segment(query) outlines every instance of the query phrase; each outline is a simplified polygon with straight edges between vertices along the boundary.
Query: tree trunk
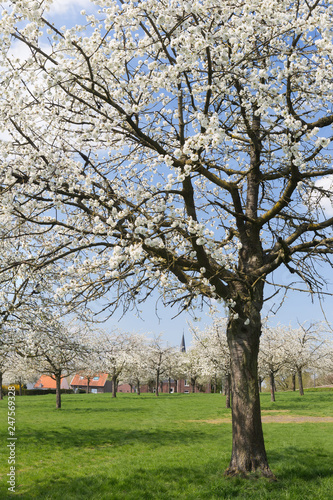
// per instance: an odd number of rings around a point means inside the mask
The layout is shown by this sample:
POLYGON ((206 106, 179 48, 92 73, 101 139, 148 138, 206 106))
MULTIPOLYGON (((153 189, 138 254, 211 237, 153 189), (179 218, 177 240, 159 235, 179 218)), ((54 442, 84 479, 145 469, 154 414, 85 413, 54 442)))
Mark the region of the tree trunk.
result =
POLYGON ((23 385, 19 380, 19 396, 22 396, 22 385, 23 385))
POLYGON ((261 393, 262 391, 262 381, 263 381, 262 377, 259 376, 258 379, 259 392, 261 393))
POLYGON ((223 392, 225 396, 227 396, 228 386, 228 374, 226 373, 224 377, 224 385, 223 392))
POLYGON ((3 400, 3 395, 2 384, 3 378, 3 374, 0 370, 0 400, 3 400))
POLYGON ((141 380, 137 379, 137 384, 136 386, 137 390, 137 394, 139 395, 141 394, 140 389, 140 381, 141 380))
POLYGON ((292 375, 292 389, 295 393, 296 389, 296 375, 294 372, 292 375))
POLYGON ((297 372, 299 385, 299 392, 302 397, 304 394, 303 384, 302 375, 302 371, 300 368, 297 372))
POLYGON ((56 374, 55 373, 56 385, 56 408, 59 409, 61 408, 61 372, 56 374))
POLYGON ((258 384, 258 361, 259 341, 261 333, 261 323, 260 312, 262 304, 261 297, 256 301, 252 294, 252 298, 245 301, 242 297, 238 297, 238 307, 232 310, 238 313, 230 316, 227 329, 228 342, 231 356, 231 381, 232 403, 232 431, 233 437, 231 461, 225 474, 231 476, 240 475, 245 477, 250 473, 254 473, 274 479, 274 476, 269 467, 265 450, 261 419, 259 391, 258 384))
POLYGON ((168 392, 170 395, 171 391, 171 379, 169 376, 168 381, 168 392))
POLYGON ((89 394, 90 382, 90 378, 87 378, 87 386, 86 393, 89 394))
POLYGON ((195 393, 195 378, 194 380, 192 377, 191 382, 192 393, 195 393))
POLYGON ((112 377, 112 398, 116 398, 117 394, 117 376, 115 375, 113 376, 112 377))
POLYGON ((231 408, 231 374, 229 373, 228 372, 225 376, 225 388, 224 390, 226 398, 226 408, 229 409, 231 408))
POLYGON ((275 384, 274 375, 273 371, 270 371, 270 379, 271 397, 271 401, 274 402, 275 402, 275 384))
POLYGON ((157 370, 156 375, 156 385, 155 394, 157 398, 159 395, 159 370, 157 370))

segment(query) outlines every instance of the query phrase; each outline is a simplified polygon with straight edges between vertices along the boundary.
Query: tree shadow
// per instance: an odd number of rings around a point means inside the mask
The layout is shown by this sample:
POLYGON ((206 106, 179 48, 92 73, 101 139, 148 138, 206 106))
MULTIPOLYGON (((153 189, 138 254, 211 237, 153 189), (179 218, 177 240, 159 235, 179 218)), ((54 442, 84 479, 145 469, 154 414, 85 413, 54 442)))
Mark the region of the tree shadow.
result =
POLYGON ((274 464, 279 469, 278 476, 280 480, 288 480, 297 478, 306 481, 312 481, 318 478, 332 477, 333 471, 333 451, 331 452, 292 446, 282 448, 284 450, 280 452, 275 450, 269 453, 269 461, 274 469, 274 464))
POLYGON ((217 470, 217 464, 210 464, 205 467, 200 465, 196 467, 190 466, 179 467, 171 466, 153 467, 145 469, 139 467, 129 471, 126 475, 118 476, 110 470, 110 474, 94 474, 71 477, 70 472, 65 473, 61 478, 44 480, 35 484, 23 493, 19 494, 19 498, 25 500, 35 499, 70 500, 81 500, 85 499, 98 500, 116 499, 121 500, 169 500, 184 499, 189 500, 230 498, 227 492, 232 493, 235 489, 232 484, 225 484, 223 496, 216 491, 217 497, 214 493, 214 476, 211 469, 217 470))
POLYGON ((42 445, 67 449, 80 447, 84 448, 91 447, 96 448, 107 445, 114 447, 124 446, 130 444, 141 444, 160 447, 172 444, 174 445, 181 444, 186 445, 192 443, 194 438, 197 443, 206 441, 207 437, 207 433, 195 430, 195 433, 184 430, 169 431, 158 428, 144 429, 145 430, 133 429, 129 430, 109 427, 105 428, 101 427, 97 429, 84 429, 76 430, 71 427, 61 426, 60 430, 53 430, 49 429, 45 432, 41 429, 20 430, 19 437, 20 442, 23 446, 24 441, 37 442, 42 445))
MULTIPOLYGON (((276 464, 281 464, 277 482, 271 483, 263 479, 252 481, 239 478, 223 478, 223 472, 228 464, 227 458, 215 457, 204 462, 198 459, 197 463, 186 463, 186 455, 183 465, 162 464, 151 462, 144 466, 138 462, 133 464, 129 470, 116 473, 110 466, 109 473, 99 472, 97 467, 96 473, 84 474, 71 474, 71 471, 66 471, 59 477, 53 477, 42 479, 20 494, 18 489, 19 498, 26 500, 34 499, 43 500, 83 500, 87 499, 96 500, 208 500, 218 500, 236 498, 244 499, 249 498, 271 499, 286 498, 286 494, 289 490, 292 498, 313 498, 313 491, 316 491, 317 482, 332 476, 332 467, 327 459, 332 458, 330 453, 319 453, 313 457, 313 461, 317 461, 318 465, 315 470, 309 462, 304 448, 289 447, 284 450, 289 458, 287 462, 285 454, 273 452, 269 456, 273 469, 276 464), (293 491, 297 481, 297 492, 293 491)), ((140 434, 144 442, 153 440, 153 444, 162 445, 170 438, 170 433, 165 433, 159 438, 149 433, 140 434)), ((185 436, 179 437, 182 441, 185 436)))

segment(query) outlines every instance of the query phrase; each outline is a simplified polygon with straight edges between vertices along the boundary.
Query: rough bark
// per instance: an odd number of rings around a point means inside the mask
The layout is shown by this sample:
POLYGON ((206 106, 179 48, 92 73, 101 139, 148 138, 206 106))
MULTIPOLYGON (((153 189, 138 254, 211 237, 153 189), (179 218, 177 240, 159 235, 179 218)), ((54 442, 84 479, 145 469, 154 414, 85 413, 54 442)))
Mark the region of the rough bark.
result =
POLYGON ((299 390, 300 395, 303 396, 304 394, 303 382, 302 377, 302 370, 300 369, 298 369, 297 374, 298 376, 299 390))
POLYGON ((235 298, 236 304, 229 319, 227 330, 227 335, 231 358, 231 382, 232 404, 232 431, 233 437, 231 461, 225 474, 229 476, 239 475, 245 477, 253 473, 273 479, 275 478, 269 467, 264 442, 261 419, 260 403, 258 381, 258 361, 259 343, 261 332, 261 320, 260 313, 263 302, 263 287, 259 284, 251 289, 251 296, 249 296, 248 291, 245 287, 237 289, 238 294, 235 298))

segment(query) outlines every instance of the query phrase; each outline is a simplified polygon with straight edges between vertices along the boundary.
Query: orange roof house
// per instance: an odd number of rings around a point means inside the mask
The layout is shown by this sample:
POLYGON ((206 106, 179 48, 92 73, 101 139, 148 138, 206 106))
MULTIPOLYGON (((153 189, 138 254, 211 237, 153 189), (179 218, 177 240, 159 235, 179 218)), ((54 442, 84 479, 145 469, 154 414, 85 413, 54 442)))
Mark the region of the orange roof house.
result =
MULTIPOLYGON (((46 389, 44 390, 51 389, 56 389, 56 380, 51 377, 52 376, 45 375, 41 375, 41 376, 38 380, 34 385, 33 389, 46 389)), ((61 389, 69 389, 69 386, 66 377, 62 377, 61 380, 61 389)))
MULTIPOLYGON (((97 393, 112 392, 112 384, 111 380, 108 380, 108 373, 97 373, 89 379, 89 392, 93 393, 97 393)), ((74 391, 81 390, 87 391, 88 385, 88 379, 84 375, 76 374, 73 378, 70 384, 71 387, 74 391)))

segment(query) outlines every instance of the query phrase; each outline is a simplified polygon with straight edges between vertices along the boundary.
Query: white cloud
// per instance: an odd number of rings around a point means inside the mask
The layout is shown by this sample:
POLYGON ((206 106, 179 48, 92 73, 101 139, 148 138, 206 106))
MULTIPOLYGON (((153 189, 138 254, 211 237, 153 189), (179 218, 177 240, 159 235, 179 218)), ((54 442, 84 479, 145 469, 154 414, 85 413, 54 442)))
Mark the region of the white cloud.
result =
POLYGON ((327 216, 333 216, 333 175, 323 177, 315 182, 315 185, 317 188, 321 188, 329 193, 330 193, 330 197, 324 196, 320 192, 312 197, 317 199, 321 198, 320 201, 320 206, 325 212, 327 216))
POLYGON ((84 9, 90 6, 90 7, 94 6, 90 0, 53 0, 52 5, 50 9, 50 13, 58 15, 68 13, 75 14, 79 14, 80 10, 84 9))
POLYGON ((14 59, 24 60, 28 59, 31 55, 31 51, 29 47, 25 44, 23 42, 16 40, 18 41, 14 41, 9 51, 9 56, 14 59))

